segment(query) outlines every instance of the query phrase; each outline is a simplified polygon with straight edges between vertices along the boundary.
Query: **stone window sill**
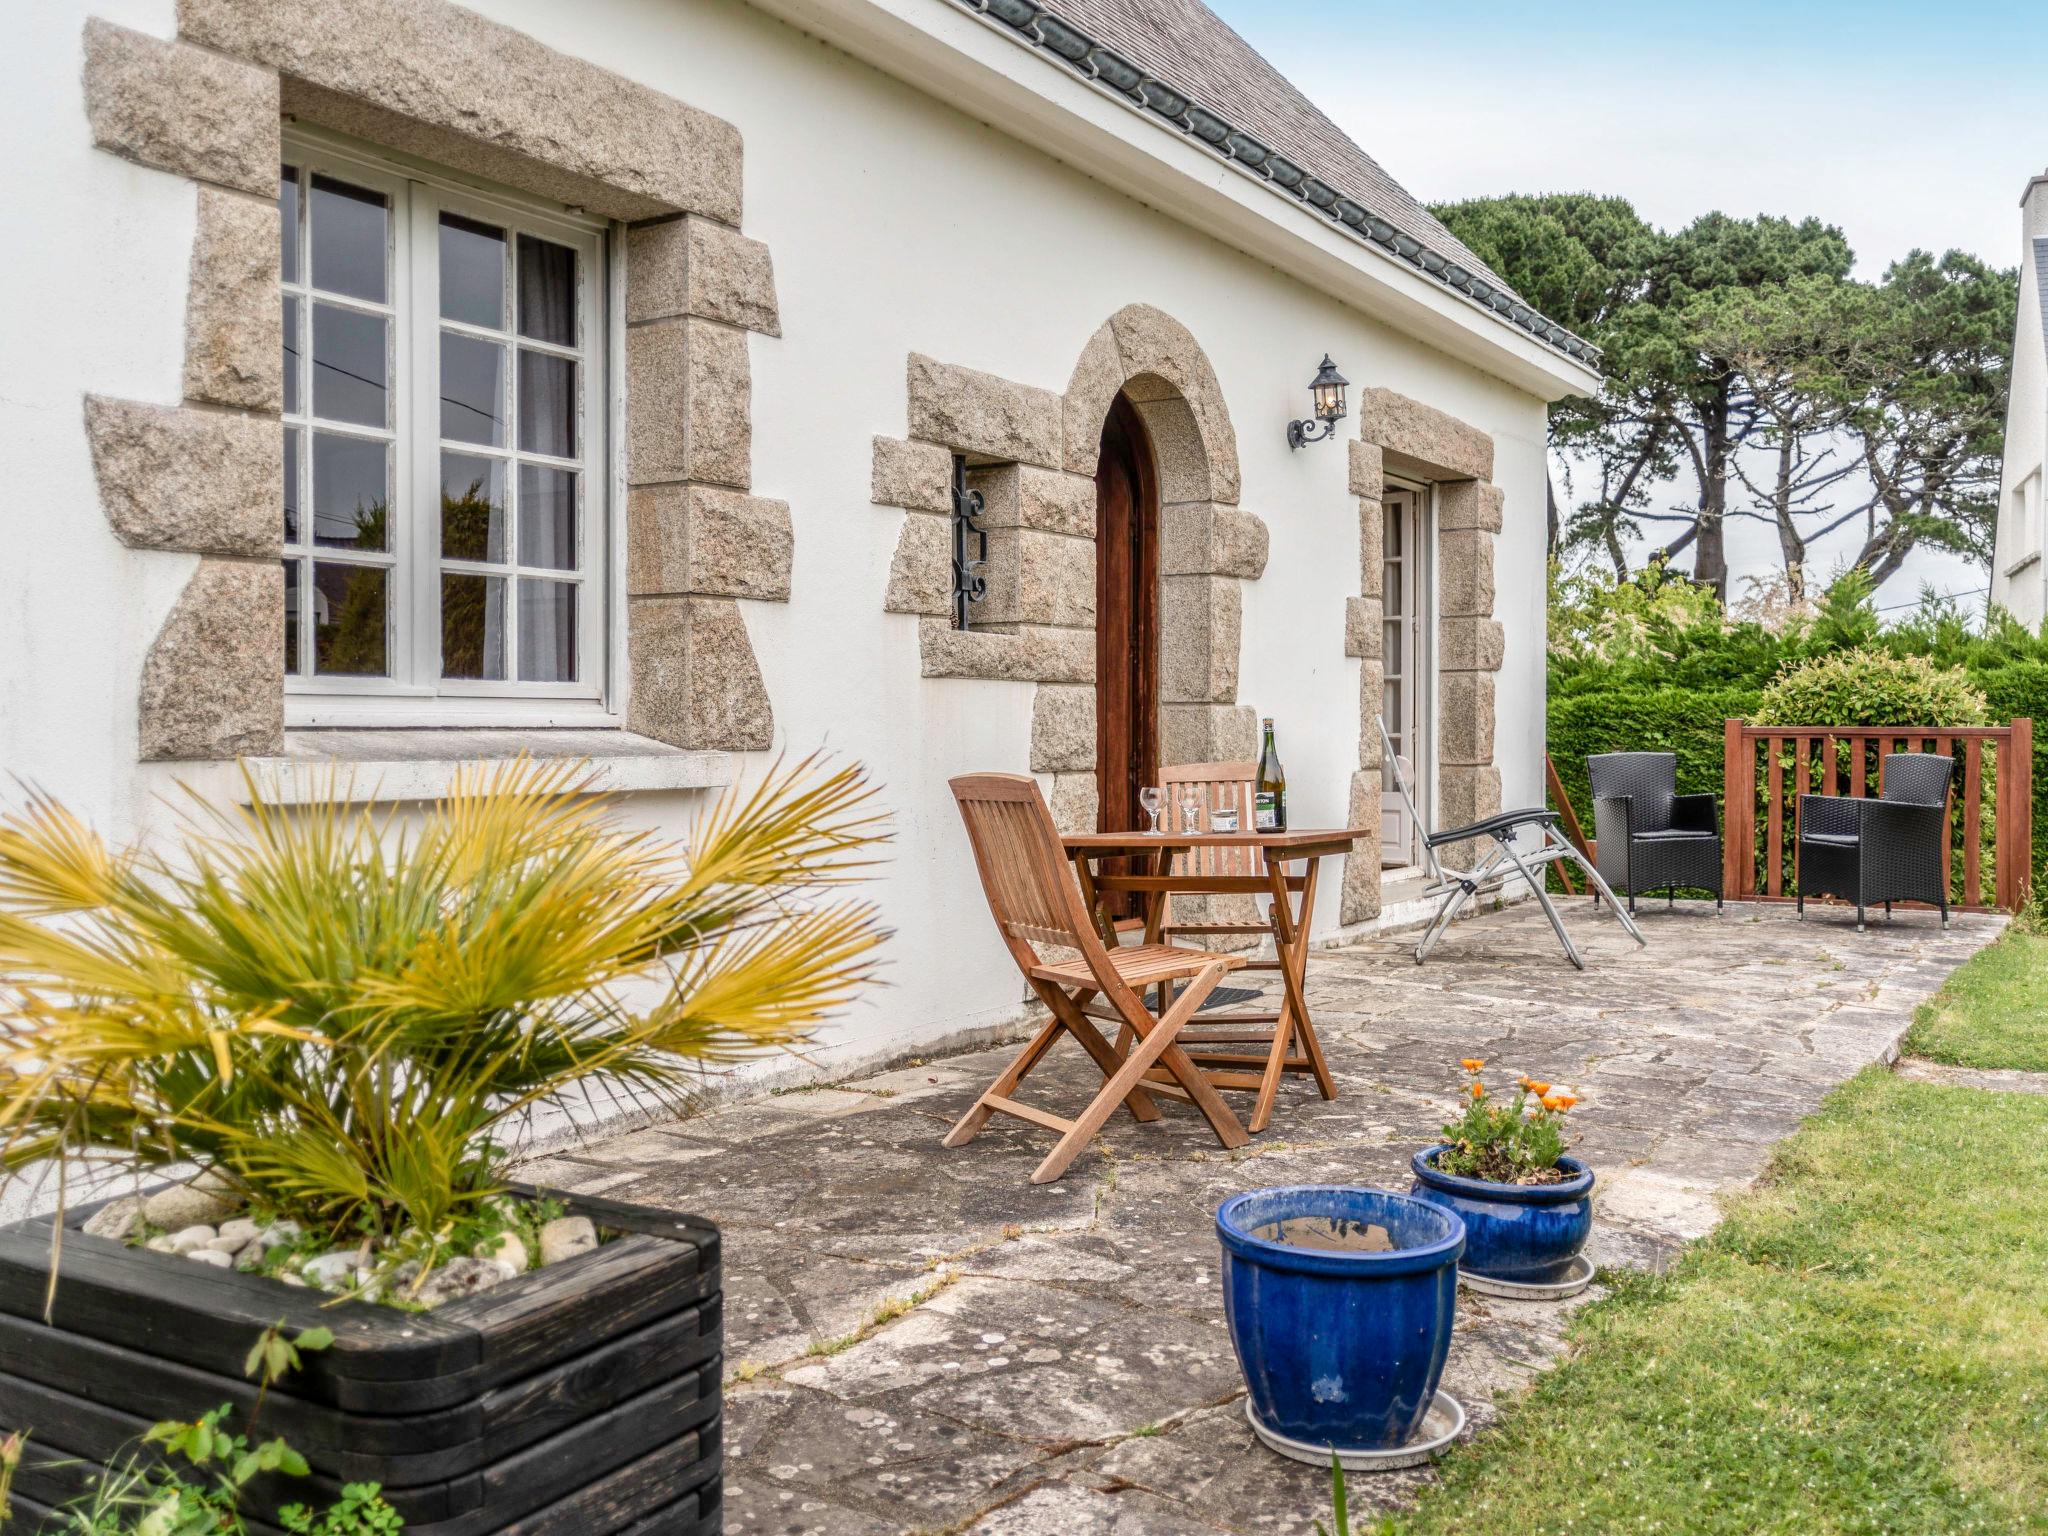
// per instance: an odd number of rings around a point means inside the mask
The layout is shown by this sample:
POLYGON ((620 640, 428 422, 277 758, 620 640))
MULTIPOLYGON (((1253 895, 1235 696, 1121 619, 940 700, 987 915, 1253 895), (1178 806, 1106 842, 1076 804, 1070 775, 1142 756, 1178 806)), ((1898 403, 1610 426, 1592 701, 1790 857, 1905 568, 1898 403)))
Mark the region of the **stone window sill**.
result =
MULTIPOLYGON (((286 731, 284 755, 249 760, 249 767, 273 804, 303 803, 329 794, 324 765, 339 764, 342 798, 357 803, 433 800, 447 792, 458 769, 470 762, 508 760, 523 752, 544 760, 587 760, 595 788, 614 793, 671 792, 724 787, 732 782, 735 768, 730 753, 681 749, 621 729, 299 729, 286 731)), ((236 799, 248 800, 247 786, 238 783, 236 799)))
POLYGON ((2033 565, 2041 561, 2042 555, 2039 550, 2024 555, 2004 568, 2002 573, 2004 577, 2011 578, 2033 565))

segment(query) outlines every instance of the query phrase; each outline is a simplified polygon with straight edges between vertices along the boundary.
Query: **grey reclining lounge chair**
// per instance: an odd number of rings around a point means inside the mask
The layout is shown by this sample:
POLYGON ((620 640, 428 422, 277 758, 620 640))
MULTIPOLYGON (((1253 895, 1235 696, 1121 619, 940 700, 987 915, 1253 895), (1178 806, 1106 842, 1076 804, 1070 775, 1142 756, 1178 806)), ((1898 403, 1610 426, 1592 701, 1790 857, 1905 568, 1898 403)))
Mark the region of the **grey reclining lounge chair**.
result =
POLYGON ((1948 925, 1948 885, 1942 857, 1947 834, 1946 800, 1955 762, 1950 757, 1931 753, 1888 754, 1883 760, 1881 796, 1872 798, 1801 794, 1798 804, 1798 911, 1803 918, 1806 895, 1832 895, 1856 904, 1858 933, 1865 931, 1865 908, 1881 902, 1889 920, 1894 900, 1915 900, 1939 906, 1943 928, 1948 925))
POLYGON ((1676 755, 1669 752, 1621 752, 1590 756, 1587 760, 1594 807, 1596 860, 1607 883, 1628 896, 1631 914, 1638 894, 1665 891, 1669 902, 1678 888, 1712 891, 1718 912, 1722 906, 1723 857, 1716 796, 1709 794, 1676 794, 1676 755))
MULTIPOLYGON (((1648 943, 1597 871, 1560 832, 1558 813, 1539 807, 1504 812, 1469 825, 1424 833, 1423 854, 1428 880, 1424 895, 1441 901, 1414 952, 1419 965, 1465 906, 1505 885, 1510 864, 1529 884, 1573 966, 1583 970, 1586 963, 1544 887, 1548 864, 1570 859, 1584 871, 1593 890, 1606 896, 1608 905, 1622 926, 1641 946, 1648 943), (1438 849, 1466 841, 1492 843, 1476 869, 1454 870, 1441 864, 1438 849), (1526 853, 1515 848, 1515 837, 1527 828, 1540 832, 1539 847, 1526 853)), ((1398 790, 1418 828, 1425 825, 1406 775, 1405 765, 1394 749, 1383 719, 1376 717, 1383 743, 1383 751, 1398 790)))

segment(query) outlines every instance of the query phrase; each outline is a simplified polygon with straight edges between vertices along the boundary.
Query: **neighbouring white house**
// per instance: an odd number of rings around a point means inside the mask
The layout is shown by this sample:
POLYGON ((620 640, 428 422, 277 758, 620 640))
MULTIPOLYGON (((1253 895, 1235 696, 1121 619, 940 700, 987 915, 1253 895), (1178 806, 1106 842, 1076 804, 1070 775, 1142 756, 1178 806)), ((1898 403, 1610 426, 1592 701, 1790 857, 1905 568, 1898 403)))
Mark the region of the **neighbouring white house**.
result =
POLYGON ((2044 542, 2048 542, 2048 496, 2044 496, 2044 482, 2048 482, 2048 172, 2031 180, 2022 198, 2022 239, 2018 306, 1990 599, 2033 628, 2048 617, 2048 558, 2044 558, 2044 542))
MULTIPOLYGON (((873 887, 906 964, 819 1040, 813 1067, 840 1072, 1014 1023, 1023 994, 989 919, 946 780, 968 770, 1034 771, 1068 826, 1131 826, 1134 790, 1163 764, 1255 757, 1257 717, 1275 718, 1294 824, 1382 826, 1322 888, 1317 932, 1372 926, 1415 897, 1416 831, 1385 802, 1376 714, 1384 708, 1440 825, 1543 797, 1546 401, 1598 389, 1596 351, 1533 310, 1198 0, 42 0, 10 11, 0 93, 9 229, 0 322, 0 422, 11 484, 0 573, 0 767, 125 837, 165 824, 175 784, 233 797, 237 770, 341 759, 366 799, 429 798, 462 759, 525 752, 592 758, 636 819, 678 834, 718 787, 817 748, 864 761, 895 817, 893 856, 873 887), (1326 355, 1350 382, 1346 413, 1323 441, 1289 443, 1326 355), (957 504, 979 491, 987 546, 978 600, 956 591, 957 504)), ((2040 548, 2041 310, 2032 263, 2023 309, 2034 329, 2011 437, 2040 548)), ((2048 250, 2048 198, 2035 183, 2029 234, 2048 250)))

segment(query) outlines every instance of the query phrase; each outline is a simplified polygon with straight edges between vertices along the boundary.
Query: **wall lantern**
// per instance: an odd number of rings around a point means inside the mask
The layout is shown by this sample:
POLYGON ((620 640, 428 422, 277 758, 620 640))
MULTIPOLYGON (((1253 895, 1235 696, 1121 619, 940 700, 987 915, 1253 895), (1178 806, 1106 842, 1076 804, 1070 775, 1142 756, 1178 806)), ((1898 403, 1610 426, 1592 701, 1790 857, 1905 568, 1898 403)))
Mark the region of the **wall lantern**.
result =
POLYGON ((1345 390, 1349 381, 1339 373, 1331 357, 1326 354, 1311 385, 1314 414, 1313 418, 1291 421, 1286 429, 1291 449, 1298 449, 1308 443, 1333 436, 1336 423, 1346 415, 1345 390))

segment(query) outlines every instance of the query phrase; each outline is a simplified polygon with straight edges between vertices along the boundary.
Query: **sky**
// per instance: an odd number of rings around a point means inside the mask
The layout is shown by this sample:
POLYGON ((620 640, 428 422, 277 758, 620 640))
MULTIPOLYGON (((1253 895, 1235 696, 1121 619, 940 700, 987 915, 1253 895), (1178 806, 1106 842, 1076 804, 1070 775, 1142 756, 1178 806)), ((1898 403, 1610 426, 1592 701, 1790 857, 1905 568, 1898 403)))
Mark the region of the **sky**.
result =
MULTIPOLYGON (((1572 0, 1548 5, 1472 0, 1451 7, 1422 0, 1208 0, 1217 11, 1423 202, 1499 194, 1587 190, 1626 197, 1650 223, 1674 229, 1704 212, 1817 216, 1842 228, 1857 256, 1857 276, 1873 278, 1913 248, 1962 249, 2009 267, 2020 257, 2019 198, 2028 179, 2048 168, 2048 0, 1858 0, 1729 0, 1710 6, 1650 0, 1572 0)), ((1880 597, 1887 604, 1910 601, 1923 581, 1960 594, 1985 583, 1983 569, 1942 556, 1919 554, 1880 597)), ((1738 570, 1775 566, 1775 536, 1760 523, 1731 530, 1731 560, 1738 570)))

